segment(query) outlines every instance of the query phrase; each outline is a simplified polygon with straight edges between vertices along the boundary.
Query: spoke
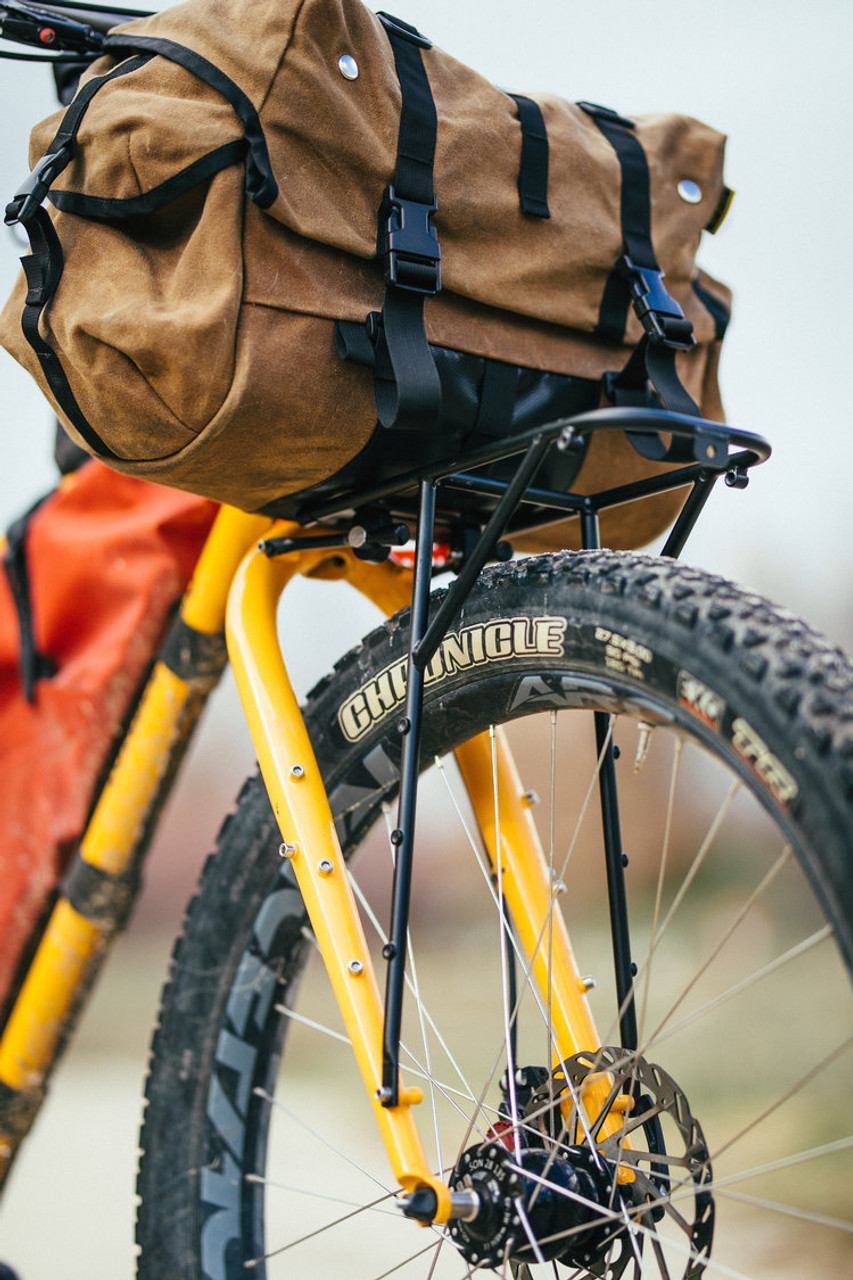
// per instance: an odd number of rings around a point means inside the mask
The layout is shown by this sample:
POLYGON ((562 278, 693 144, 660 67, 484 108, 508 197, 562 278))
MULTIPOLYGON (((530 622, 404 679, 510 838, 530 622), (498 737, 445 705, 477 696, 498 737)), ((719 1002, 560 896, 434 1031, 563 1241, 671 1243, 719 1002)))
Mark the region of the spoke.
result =
POLYGON ((654 1043, 658 1045, 700 1018, 748 989, 783 967, 833 936, 832 926, 827 925, 755 972, 677 1022, 670 1026, 661 1034, 655 1033, 654 1043))
POLYGON ((311 1135, 319 1143, 378 1186, 388 1195, 392 1195, 396 1193, 369 1170, 338 1147, 279 1100, 275 1098, 264 1089, 256 1088, 254 1094, 268 1102, 270 1106, 287 1117, 300 1128, 311 1135))
POLYGON ((738 1192, 728 1190, 723 1193, 726 1199, 750 1205, 784 1217, 803 1221, 842 1232, 849 1235, 853 1236, 853 1223, 821 1214, 738 1192))
POLYGON ((323 1035, 342 1043, 351 1046, 351 1039, 343 1033, 335 1030, 310 1018, 283 1004, 276 1004, 274 1007, 277 1012, 300 1024, 317 1031, 323 1035))
POLYGON ((344 1206, 363 1212, 369 1211, 391 1217, 398 1221, 400 1216, 398 1209, 389 1205, 397 1193, 390 1193, 368 1205, 307 1188, 254 1174, 246 1174, 245 1182, 264 1186, 271 1190, 285 1192, 292 1195, 300 1195, 313 1200, 344 1206), (381 1208, 386 1203, 389 1207, 381 1208))
POLYGON ((545 1264, 545 1260, 530 1224, 521 1197, 517 1197, 513 1202, 517 1213, 523 1227, 525 1235, 537 1261, 541 1264, 545 1264))
POLYGON ((503 887, 503 858, 498 786, 497 744, 495 726, 491 725, 489 729, 492 757, 495 836, 495 868, 499 906, 499 930, 504 1028, 504 1038, 507 1066, 507 1079, 514 1148, 516 1159, 520 1159, 520 1141, 518 1131, 519 1115, 515 1076, 516 1066, 512 1050, 513 1040, 510 1019, 515 1017, 515 1010, 510 1009, 507 936, 510 932, 506 914, 503 887))
MULTIPOLYGON (((853 1150, 853 1137, 848 1137, 814 1148, 793 1154, 751 1169, 715 1179, 709 1188, 715 1190, 724 1189, 735 1183, 781 1170, 788 1169, 796 1165, 833 1155, 846 1150, 853 1150)), ((853 1230, 853 1223, 846 1223, 847 1231, 853 1230)))
POLYGON ((608 732, 600 752, 574 827, 567 851, 560 869, 558 879, 564 879, 566 874, 569 862, 580 835, 580 829, 591 801, 596 789, 603 764, 612 741, 612 736, 615 718, 611 717, 608 732))
POLYGON ((437 1250, 440 1246, 441 1241, 434 1241, 422 1249, 410 1255, 393 1267, 381 1273, 375 1280, 382 1280, 398 1271, 405 1266, 433 1250, 437 1250))
MULTIPOLYGON (((741 785, 737 778, 732 783, 727 794, 701 844, 657 933, 650 944, 649 956, 653 954, 671 925, 713 844, 725 818, 741 785)), ((608 1030, 606 1041, 615 1035, 634 992, 630 992, 617 1011, 616 1016, 608 1030)), ((654 1040, 655 1032, 650 1041, 654 1040)))
MULTIPOLYGON (((554 868, 555 846, 556 795, 556 711, 552 710, 550 714, 549 842, 548 853, 548 869, 550 890, 547 923, 548 949, 547 971, 549 976, 547 999, 547 1037, 545 1062, 550 1062, 553 1040, 552 992, 550 976, 553 972, 553 916, 555 908, 555 872, 554 868)), ((550 1083, 551 1102, 553 1103, 553 1082, 550 1083)))
POLYGON ((732 782, 727 793, 710 826, 673 901, 653 942, 655 949, 667 931, 681 906, 707 855, 711 848, 741 786, 740 781, 736 778, 732 782))
MULTIPOLYGON (((463 1087, 460 1096, 465 1096, 474 1102, 475 1093, 437 1024, 416 990, 412 977, 407 972, 405 979, 407 989, 417 1000, 419 1009, 463 1087)), ((383 946, 388 942, 388 936, 366 896, 350 871, 350 880, 356 897, 383 946)), ((406 1049, 413 1061, 413 1055, 406 1049)))
MULTIPOLYGON (((777 859, 731 921, 727 929, 721 936, 711 951, 693 975, 645 1043, 643 1051, 661 1038, 660 1033, 700 979, 707 971, 733 935, 759 901, 770 888, 781 871, 788 863, 792 854, 791 845, 786 845, 777 859)), ((705 1005, 705 1010, 713 1006, 705 1005)), ((652 950, 648 958, 651 960, 652 950)))
POLYGON ((665 819, 661 857, 658 869, 655 898, 651 928, 651 941, 643 975, 643 993, 640 1013, 638 1018, 640 1042, 645 1040, 644 1029, 654 957, 656 949, 664 883, 668 861, 675 799, 683 751, 683 739, 676 737, 674 747, 674 754, 665 819))
POLYGON ((347 1222, 372 1210, 378 1205, 385 1201, 390 1197, 383 1197, 373 1202, 360 1206, 351 1212, 331 1221, 287 1244, 268 1251, 261 1257, 244 1262, 244 1267, 248 1269, 257 1267, 264 1261, 289 1251, 347 1222))
POLYGON ((652 1238, 652 1246, 655 1253, 663 1280, 671 1280, 671 1276, 663 1255, 663 1250, 656 1232, 652 1238))

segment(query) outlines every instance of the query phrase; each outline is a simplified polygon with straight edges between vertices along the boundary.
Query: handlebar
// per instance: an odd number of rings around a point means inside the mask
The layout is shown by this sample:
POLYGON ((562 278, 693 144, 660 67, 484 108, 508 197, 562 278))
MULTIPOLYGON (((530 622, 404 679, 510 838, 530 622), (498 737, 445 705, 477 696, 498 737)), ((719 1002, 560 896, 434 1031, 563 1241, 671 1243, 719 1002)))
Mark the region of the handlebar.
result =
POLYGON ((68 54, 86 57, 96 55, 102 48, 105 34, 118 24, 138 18, 149 16, 149 12, 113 6, 92 5, 71 0, 65 0, 61 3, 30 4, 17 0, 0 0, 0 38, 39 49, 46 54, 68 54))

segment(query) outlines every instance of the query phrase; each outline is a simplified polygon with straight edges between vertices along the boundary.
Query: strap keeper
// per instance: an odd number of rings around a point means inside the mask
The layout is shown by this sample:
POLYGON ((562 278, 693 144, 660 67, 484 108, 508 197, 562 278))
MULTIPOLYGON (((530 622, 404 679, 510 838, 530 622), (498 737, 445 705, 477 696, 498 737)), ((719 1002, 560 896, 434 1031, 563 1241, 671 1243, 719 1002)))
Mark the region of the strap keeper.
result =
POLYGON ((73 157, 74 145, 71 140, 65 140, 56 151, 48 152, 42 157, 22 184, 11 202, 7 205, 5 213, 5 225, 10 226, 29 221, 46 198, 50 187, 55 179, 67 166, 73 157))
POLYGON ((434 46, 431 39, 425 36, 410 24, 384 11, 378 11, 376 15, 387 31, 421 49, 428 50, 434 46))
POLYGON ((438 206, 435 200, 429 205, 397 196, 394 185, 389 185, 384 194, 380 209, 378 254, 384 259, 386 283, 399 289, 430 296, 441 290, 440 264, 440 248, 432 221, 438 206))
POLYGON ((686 350, 695 345, 692 323, 686 319, 679 305, 668 292, 663 282, 665 274, 657 267, 638 266, 627 253, 620 261, 616 270, 628 282, 635 312, 651 340, 686 350))

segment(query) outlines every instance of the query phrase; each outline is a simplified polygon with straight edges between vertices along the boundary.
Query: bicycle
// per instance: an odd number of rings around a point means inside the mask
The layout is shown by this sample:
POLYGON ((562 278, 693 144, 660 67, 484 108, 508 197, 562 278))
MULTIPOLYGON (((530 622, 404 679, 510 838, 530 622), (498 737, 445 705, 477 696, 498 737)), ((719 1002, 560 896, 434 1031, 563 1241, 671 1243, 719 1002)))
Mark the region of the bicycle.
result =
POLYGON ((34 1116, 48 1072, 103 949, 127 910, 151 828, 201 705, 224 665, 222 622, 263 776, 248 782, 187 915, 153 1045, 139 1187, 140 1276, 274 1274, 279 1263, 375 1275, 557 1274, 624 1276, 772 1275, 748 1218, 795 1199, 781 1246, 808 1274, 839 1274, 848 1245, 849 1125, 844 1119, 851 1047, 848 971, 853 953, 853 896, 849 879, 851 669, 842 655, 797 620, 718 578, 681 566, 677 559, 718 478, 738 489, 770 450, 756 435, 652 408, 583 413, 435 468, 307 501, 294 524, 278 524, 223 508, 82 843, 79 857, 0 1043, 8 1158, 34 1116), (275 622, 278 598, 295 573, 346 579, 392 616, 297 707, 281 655, 275 622), (418 773, 435 759, 478 879, 466 887, 466 938, 440 936, 431 920, 419 951, 413 836, 418 773), (674 470, 591 494, 545 491, 533 483, 544 452, 626 429, 636 438, 667 432, 687 443, 692 457, 674 470), (598 548, 598 515, 624 503, 689 487, 660 558, 598 548), (548 513, 577 514, 583 549, 507 562, 499 540, 541 525, 548 513), (448 540, 458 572, 451 588, 429 601, 435 541, 448 540), (274 1160, 315 1180, 279 1213, 274 1160), (422 1090, 408 1081, 424 1082, 437 1140, 429 1157, 414 1118, 422 1090), (362 845, 383 868, 350 881, 343 867, 362 845), (412 572, 387 556, 418 527, 412 572), (659 816, 649 816, 645 784, 664 772, 659 816), (516 456, 512 480, 496 481, 483 467, 516 456), (361 881, 392 897, 390 911, 371 907, 361 881), (579 785, 558 771, 566 757, 587 769, 579 785), (335 996, 309 970, 319 950, 335 996), (512 761, 513 740, 526 760, 523 783, 512 761), (601 805, 602 836, 589 835, 594 806, 601 805), (733 1114, 724 1106, 731 1079, 740 1093, 733 1114), (797 1013, 779 1022, 775 1005, 785 1000, 797 1013), (447 1034, 436 1025, 435 1008, 451 1018, 447 1034), (481 954, 485 943, 497 953, 489 972, 481 954), (490 1031, 469 1036, 474 1013, 490 1031))

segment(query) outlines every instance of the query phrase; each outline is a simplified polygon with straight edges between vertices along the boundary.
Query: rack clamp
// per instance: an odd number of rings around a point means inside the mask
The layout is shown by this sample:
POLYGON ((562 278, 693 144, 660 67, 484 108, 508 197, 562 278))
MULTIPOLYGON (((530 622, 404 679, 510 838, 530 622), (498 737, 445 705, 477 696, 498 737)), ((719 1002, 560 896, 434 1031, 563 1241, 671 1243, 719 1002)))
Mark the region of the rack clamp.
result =
POLYGON ((258 551, 270 559, 295 552, 323 549, 350 549, 356 558, 373 562, 380 562, 387 559, 392 548, 404 546, 411 538, 409 526, 402 522, 376 523, 353 524, 347 531, 335 532, 328 534, 266 538, 258 542, 258 551))

